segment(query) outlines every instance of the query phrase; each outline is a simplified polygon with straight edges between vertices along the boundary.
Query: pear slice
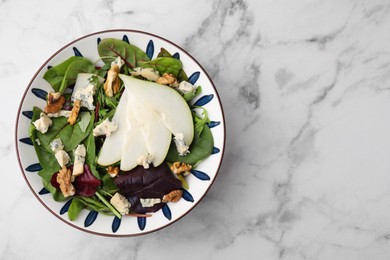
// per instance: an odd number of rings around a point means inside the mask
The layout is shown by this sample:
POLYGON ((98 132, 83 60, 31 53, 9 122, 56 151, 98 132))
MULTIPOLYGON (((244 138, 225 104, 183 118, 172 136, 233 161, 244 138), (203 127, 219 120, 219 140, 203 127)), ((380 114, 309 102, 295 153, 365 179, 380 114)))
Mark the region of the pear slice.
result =
POLYGON ((162 122, 158 117, 158 116, 155 112, 148 109, 143 102, 139 100, 129 91, 128 96, 129 98, 128 105, 130 105, 139 124, 140 129, 144 138, 148 153, 151 155, 153 165, 156 167, 161 164, 164 160, 168 152, 172 137, 171 133, 162 122))
POLYGON ((184 134, 184 140, 187 145, 190 145, 193 139, 194 134, 194 130, 191 111, 187 103, 177 91, 167 86, 148 81, 137 79, 133 77, 121 74, 119 76, 125 84, 126 89, 131 91, 135 97, 144 103, 146 107, 155 112, 163 123, 173 135, 180 133, 184 134))
POLYGON ((123 143, 122 149, 120 169, 124 171, 128 171, 132 169, 138 165, 138 160, 142 157, 148 154, 148 150, 145 141, 145 139, 142 133, 142 129, 140 124, 137 120, 135 114, 133 110, 132 102, 134 102, 133 94, 129 91, 125 90, 127 93, 126 100, 127 98, 126 107, 126 112, 125 117, 122 118, 126 125, 127 129, 122 139, 123 143))
POLYGON ((128 131, 126 123, 123 118, 126 118, 128 100, 126 91, 124 91, 118 105, 112 120, 118 124, 118 129, 109 136, 107 136, 99 153, 97 162, 99 165, 106 166, 113 164, 121 160, 122 154, 122 147, 124 143, 124 139, 127 132, 128 131))

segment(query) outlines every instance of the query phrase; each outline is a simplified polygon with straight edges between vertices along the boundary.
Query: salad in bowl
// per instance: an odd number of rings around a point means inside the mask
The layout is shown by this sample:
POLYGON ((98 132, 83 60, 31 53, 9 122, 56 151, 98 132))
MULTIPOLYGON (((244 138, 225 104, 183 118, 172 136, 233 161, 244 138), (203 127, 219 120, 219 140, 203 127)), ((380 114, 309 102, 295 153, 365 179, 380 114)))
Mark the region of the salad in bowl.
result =
POLYGON ((28 86, 19 109, 16 130, 17 154, 25 180, 41 203, 60 219, 72 226, 91 233, 112 236, 134 236, 155 231, 175 222, 192 209, 203 197, 214 181, 222 161, 225 139, 225 129, 221 104, 214 86, 204 69, 186 52, 176 45, 158 36, 143 32, 128 30, 112 30, 87 35, 67 45, 52 56, 38 71, 28 86))

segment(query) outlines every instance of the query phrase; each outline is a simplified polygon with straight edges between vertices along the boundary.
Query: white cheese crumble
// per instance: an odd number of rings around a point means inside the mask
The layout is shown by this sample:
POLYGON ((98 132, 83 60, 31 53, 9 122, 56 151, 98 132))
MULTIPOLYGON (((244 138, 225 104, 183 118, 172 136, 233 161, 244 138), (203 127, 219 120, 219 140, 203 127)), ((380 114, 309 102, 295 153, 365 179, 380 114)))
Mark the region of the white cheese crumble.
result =
POLYGON ((86 149, 84 145, 82 144, 80 145, 78 145, 76 149, 74 151, 74 162, 72 175, 75 176, 77 176, 83 174, 84 170, 84 165, 86 153, 86 149))
POLYGON ((110 121, 108 118, 103 121, 103 122, 96 126, 93 130, 93 134, 95 137, 98 136, 104 135, 109 136, 114 132, 117 130, 118 126, 116 122, 110 121))
POLYGON ((59 112, 55 113, 48 113, 47 116, 51 118, 64 117, 70 117, 71 113, 71 111, 69 110, 60 110, 59 112))
POLYGON ((110 202, 119 212, 122 215, 128 214, 131 206, 130 202, 122 195, 119 193, 115 193, 115 195, 111 198, 110 202))
POLYGON ((174 137, 174 142, 176 146, 176 148, 180 156, 184 156, 190 153, 189 148, 189 146, 187 146, 184 140, 184 134, 182 133, 176 133, 174 137))
POLYGON ((144 207, 152 207, 156 204, 161 203, 161 199, 159 198, 140 198, 140 202, 143 208, 144 207))
POLYGON ((64 146, 61 140, 62 139, 57 138, 59 139, 54 139, 50 144, 50 146, 51 150, 55 153, 59 151, 59 150, 63 150, 64 146))
POLYGON ((36 141, 34 142, 38 143, 36 144, 40 146, 41 144, 39 139, 38 138, 34 140, 36 141))
POLYGON ((47 95, 51 95, 54 100, 56 100, 60 98, 61 94, 60 92, 51 92, 47 95))
POLYGON ((74 95, 72 97, 72 101, 76 100, 80 100, 80 105, 87 108, 87 109, 91 110, 95 109, 95 106, 93 104, 93 97, 95 94, 96 88, 93 84, 89 84, 87 87, 78 89, 74 95))
POLYGON ((60 150, 55 153, 55 157, 57 160, 57 161, 61 167, 61 168, 65 166, 68 162, 69 164, 70 159, 69 155, 63 150, 60 150))
POLYGON ((119 55, 111 64, 111 66, 116 66, 114 65, 118 66, 119 70, 125 63, 121 58, 119 55))
POLYGON ((195 93, 197 87, 186 81, 182 81, 177 88, 178 91, 184 94, 189 93, 195 93))
POLYGON ((160 76, 159 77, 159 72, 155 70, 152 68, 148 68, 136 67, 132 73, 131 71, 131 75, 134 76, 141 76, 149 80, 153 81, 157 81, 157 80, 160 76))
POLYGON ((40 115, 40 118, 33 122, 34 125, 37 130, 43 134, 47 132, 49 127, 52 125, 52 121, 46 114, 42 112, 40 115))
POLYGON ((149 154, 147 154, 143 156, 139 157, 137 161, 138 165, 142 165, 145 169, 148 169, 153 160, 153 156, 152 155, 148 153, 149 154))

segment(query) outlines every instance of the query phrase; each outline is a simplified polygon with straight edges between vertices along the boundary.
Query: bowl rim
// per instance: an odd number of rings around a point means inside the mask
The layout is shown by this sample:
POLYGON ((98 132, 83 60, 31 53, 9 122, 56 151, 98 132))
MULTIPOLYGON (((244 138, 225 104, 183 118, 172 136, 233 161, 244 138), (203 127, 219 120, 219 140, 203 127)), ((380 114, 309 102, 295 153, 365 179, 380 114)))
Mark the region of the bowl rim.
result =
POLYGON ((182 47, 171 41, 161 36, 146 31, 131 29, 122 29, 118 28, 116 29, 112 29, 97 31, 79 37, 63 46, 46 59, 33 76, 29 82, 20 100, 19 107, 17 111, 15 127, 15 150, 19 166, 23 176, 29 188, 40 203, 53 215, 68 225, 81 231, 92 234, 105 237, 135 237, 145 235, 156 232, 173 224, 180 220, 196 207, 203 199, 213 185, 219 174, 221 166, 223 162, 226 142, 226 124, 224 112, 220 97, 214 83, 208 73, 194 57, 182 47), (170 44, 177 48, 184 53, 196 64, 200 67, 210 83, 215 92, 223 121, 223 136, 222 145, 220 149, 221 157, 214 177, 204 192, 197 201, 182 214, 175 219, 157 228, 147 231, 129 234, 109 234, 86 229, 83 228, 63 219, 47 205, 43 201, 34 190, 27 177, 21 161, 19 150, 18 130, 22 107, 27 94, 38 75, 47 65, 51 60, 65 49, 78 42, 86 38, 101 34, 110 33, 113 32, 118 32, 142 34, 157 38, 170 44))

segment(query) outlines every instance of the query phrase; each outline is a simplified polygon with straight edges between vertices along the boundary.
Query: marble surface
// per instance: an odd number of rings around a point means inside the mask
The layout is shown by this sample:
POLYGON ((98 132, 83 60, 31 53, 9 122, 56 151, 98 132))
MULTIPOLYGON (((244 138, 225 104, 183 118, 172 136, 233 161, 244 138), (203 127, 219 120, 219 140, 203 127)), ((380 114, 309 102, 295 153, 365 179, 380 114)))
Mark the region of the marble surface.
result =
POLYGON ((0 259, 188 259, 234 259, 245 255, 245 259, 390 259, 390 2, 385 0, 312 0, 208 1, 204 0, 172 1, 148 1, 100 0, 96 1, 2 0, 0 4, 0 45, 3 52, 0 59, 0 102, 4 108, 0 118, 0 161, 2 178, 0 182, 0 259), (148 31, 165 37, 180 45, 198 59, 214 80, 224 106, 227 128, 227 142, 224 161, 217 180, 202 202, 188 215, 168 228, 145 236, 132 238, 106 238, 85 233, 68 226, 50 214, 34 197, 24 181, 16 159, 14 136, 16 113, 21 96, 34 73, 50 55, 69 42, 85 34, 112 28, 128 28, 148 31))

